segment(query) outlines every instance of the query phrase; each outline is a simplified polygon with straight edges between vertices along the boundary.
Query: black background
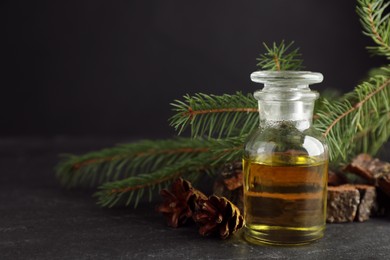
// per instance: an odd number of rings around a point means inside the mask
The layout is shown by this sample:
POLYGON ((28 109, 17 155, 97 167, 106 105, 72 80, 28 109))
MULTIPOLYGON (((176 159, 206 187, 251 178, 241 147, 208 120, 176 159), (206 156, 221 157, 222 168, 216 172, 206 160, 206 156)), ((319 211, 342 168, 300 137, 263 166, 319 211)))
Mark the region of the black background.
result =
POLYGON ((166 121, 172 114, 169 103, 187 93, 201 92, 219 94, 238 91, 251 92, 260 87, 250 82, 249 74, 256 69, 256 58, 262 50, 261 42, 294 40, 301 49, 307 70, 322 72, 326 78, 323 83, 312 87, 318 90, 330 87, 348 92, 363 78, 370 67, 381 65, 385 60, 370 58, 364 47, 371 44, 370 39, 362 35, 353 0, 314 1, 310 0, 283 1, 279 0, 265 1, 96 1, 1 1, 1 75, 0 79, 1 119, 0 136, 33 135, 38 136, 73 135, 113 135, 143 138, 171 137, 174 133, 166 121))

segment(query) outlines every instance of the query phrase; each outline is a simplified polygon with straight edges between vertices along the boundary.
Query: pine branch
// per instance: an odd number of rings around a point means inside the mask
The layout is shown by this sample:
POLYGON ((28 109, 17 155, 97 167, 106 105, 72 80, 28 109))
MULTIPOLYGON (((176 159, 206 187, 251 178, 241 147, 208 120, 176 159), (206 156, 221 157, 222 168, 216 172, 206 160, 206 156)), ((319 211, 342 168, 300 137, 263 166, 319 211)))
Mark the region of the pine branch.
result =
MULTIPOLYGON (((170 118, 170 125, 177 130, 179 135, 191 125, 191 136, 195 138, 201 136, 220 138, 240 135, 248 133, 258 126, 258 113, 257 102, 251 94, 245 96, 240 91, 233 95, 226 94, 221 96, 201 94, 195 94, 194 96, 184 95, 184 101, 176 100, 171 104, 176 114, 170 118)), ((274 42, 271 49, 263 42, 266 52, 260 56, 258 65, 261 69, 276 70, 298 70, 302 68, 302 62, 301 55, 298 48, 290 51, 293 41, 286 45, 283 40, 279 45, 274 42)))
POLYGON ((325 89, 325 90, 320 92, 320 96, 318 100, 316 100, 314 109, 313 114, 313 118, 314 120, 319 118, 319 115, 316 113, 324 109, 324 100, 340 101, 342 99, 342 95, 341 94, 338 90, 332 89, 325 89))
MULTIPOLYGON (((353 92, 348 94, 340 101, 329 101, 325 99, 318 113, 319 117, 315 122, 316 128, 323 132, 329 143, 332 162, 344 161, 359 152, 374 152, 389 138, 390 130, 390 93, 388 87, 390 83, 390 79, 383 75, 378 75, 357 87, 353 92), (376 142, 374 146, 368 145, 372 142, 376 142)), ((197 173, 202 169, 215 170, 214 166, 240 158, 242 149, 243 137, 239 138, 228 138, 220 140, 209 139, 210 149, 198 154, 194 158, 178 162, 167 166, 150 174, 142 174, 115 182, 105 184, 97 194, 99 198, 99 203, 103 206, 127 205, 134 200, 136 205, 147 189, 150 197, 154 189, 162 187, 178 176, 191 173, 197 173)), ((249 113, 239 115, 248 121, 249 113)), ((219 102, 210 103, 210 108, 219 102)), ((253 113, 258 121, 258 114, 253 113)), ((218 95, 212 98, 219 99, 218 95)), ((390 69, 385 68, 387 73, 390 69)), ((256 121, 251 124, 257 125, 256 121)), ((204 105, 204 101, 199 104, 204 105)))
POLYGON ((377 46, 371 46, 366 48, 373 54, 376 55, 385 56, 390 60, 390 13, 386 9, 390 4, 390 2, 386 2, 383 0, 358 0, 358 5, 356 9, 357 12, 360 17, 360 19, 363 29, 363 33, 371 38, 375 42, 377 46))
MULTIPOLYGON (((129 150, 128 156, 142 157, 153 156, 157 150, 159 156, 163 156, 158 167, 154 167, 149 173, 145 173, 104 184, 96 194, 100 205, 109 207, 121 205, 128 205, 132 202, 136 205, 147 192, 151 198, 154 190, 162 188, 175 178, 184 175, 190 175, 194 179, 198 178, 200 172, 211 172, 226 162, 237 160, 241 159, 242 145, 246 135, 240 137, 219 139, 178 139, 174 142, 166 141, 143 141, 145 146, 132 144, 123 146, 129 150), (164 156, 175 154, 187 154, 187 151, 191 156, 183 156, 181 160, 171 156, 170 163, 164 162, 164 156)), ((356 154, 359 149, 375 152, 388 138, 390 133, 390 114, 389 78, 385 76, 390 72, 390 68, 384 68, 385 73, 376 76, 356 88, 354 92, 345 95, 344 101, 330 102, 325 99, 318 113, 319 117, 315 122, 315 126, 326 135, 331 149, 331 160, 340 162, 339 156, 344 160, 351 155, 356 154)), ((73 167, 76 171, 93 167, 101 167, 106 163, 125 158, 123 151, 114 149, 107 149, 102 151, 79 157, 74 157, 64 165, 62 174, 66 174, 66 170, 73 167)), ((248 120, 250 112, 238 115, 248 120)), ((98 174, 96 168, 90 168, 93 173, 98 174)), ((73 177, 75 182, 80 181, 80 177, 73 177)), ((218 95, 212 97, 218 100, 218 95)), ((256 115, 258 121, 258 113, 251 113, 256 115)), ((147 163, 154 162, 150 159, 147 163)), ((212 110, 212 104, 208 107, 212 110)), ((257 126, 257 122, 252 123, 257 126)))
MULTIPOLYGON (((162 141, 144 141, 110 148, 80 156, 69 155, 58 166, 57 175, 63 184, 68 186, 95 185, 109 181, 101 186, 96 195, 99 199, 99 204, 103 206, 113 206, 133 203, 137 205, 140 199, 147 193, 152 197, 154 190, 162 188, 175 178, 184 175, 195 180, 203 173, 211 174, 223 163, 241 159, 242 147, 246 135, 258 126, 257 104, 252 95, 244 95, 238 92, 234 95, 225 95, 221 96, 198 94, 192 96, 186 95, 184 101, 176 100, 172 105, 177 113, 170 120, 172 125, 181 133, 191 125, 192 139, 186 138, 162 141), (208 136, 207 140, 201 137, 208 136)), ((339 100, 324 99, 317 108, 314 124, 316 128, 322 132, 328 141, 330 148, 330 157, 334 164, 345 161, 350 157, 361 152, 375 153, 390 136, 390 67, 386 67, 368 80, 356 87, 354 91, 345 95, 339 100)), ((357 11, 361 18, 365 34, 371 37, 378 46, 368 48, 375 54, 390 57, 389 39, 390 29, 389 14, 384 14, 389 3, 379 0, 358 0, 359 4, 357 11)), ((275 42, 271 48, 264 44, 267 52, 259 57, 259 65, 262 69, 275 70, 290 70, 301 69, 302 61, 299 57, 298 49, 288 52, 293 43, 286 45, 282 41, 278 46, 275 42)))
POLYGON ((286 45, 283 40, 279 45, 274 42, 271 48, 265 43, 262 44, 264 45, 266 52, 260 55, 260 57, 255 60, 259 61, 257 65, 260 69, 265 70, 274 70, 278 71, 285 70, 299 70, 303 68, 302 63, 303 61, 299 52, 299 48, 290 51, 291 46, 295 43, 293 41, 286 45))
POLYGON ((355 155, 361 152, 367 153, 373 155, 377 154, 382 147, 385 142, 387 142, 390 136, 389 130, 390 128, 390 113, 384 114, 382 113, 380 118, 378 122, 373 122, 373 125, 361 130, 355 137, 353 141, 356 145, 356 150, 355 155))
POLYGON ((179 164, 171 166, 166 166, 150 174, 139 174, 135 176, 123 179, 118 181, 106 183, 99 187, 99 191, 94 195, 98 198, 98 204, 104 207, 111 207, 121 205, 125 205, 127 206, 134 201, 134 206, 136 208, 140 200, 144 196, 145 190, 149 195, 149 200, 152 200, 153 192, 156 188, 159 190, 166 188, 170 181, 180 176, 184 173, 184 167, 189 167, 192 162, 185 160, 179 164))
POLYGON ((88 153, 82 156, 70 155, 65 156, 56 168, 57 176, 62 184, 67 187, 84 186, 95 186, 102 183, 132 176, 140 172, 152 172, 164 166, 173 164, 176 160, 184 160, 194 158, 197 154, 208 151, 213 144, 202 139, 177 138, 170 140, 159 140, 155 141, 149 140, 140 141, 133 143, 120 145, 110 148, 88 153))
POLYGON ((188 95, 184 96, 184 101, 176 100, 171 104, 176 114, 170 118, 170 125, 174 127, 181 134, 187 127, 191 126, 191 135, 193 138, 205 136, 210 138, 214 137, 219 138, 234 136, 239 136, 249 132, 253 129, 258 126, 258 113, 257 102, 251 94, 243 95, 240 91, 233 95, 223 95, 219 96, 215 95, 197 94, 193 96, 188 95))
POLYGON ((213 148, 206 152, 199 153, 195 158, 177 161, 171 165, 168 165, 148 174, 145 173, 113 182, 108 182, 101 186, 95 196, 98 197, 98 202, 101 206, 110 207, 123 205, 127 206, 133 202, 136 207, 140 200, 145 195, 145 191, 149 196, 150 201, 153 196, 153 191, 168 187, 166 186, 177 177, 185 175, 187 180, 196 181, 203 173, 213 174, 223 164, 227 161, 231 161, 240 160, 242 156, 243 137, 238 138, 229 138, 222 140, 209 140, 213 148))
MULTIPOLYGON (((377 75, 356 87, 354 91, 348 94, 340 101, 332 101, 324 100, 322 110, 316 113, 320 116, 314 123, 315 127, 323 133, 327 140, 330 147, 330 160, 334 163, 345 162, 357 153, 366 152, 375 153, 383 143, 387 141, 390 136, 390 128, 389 130, 390 119, 389 115, 390 111, 390 92, 389 88, 390 82, 390 78, 383 75, 377 75), (372 147, 372 142, 376 142, 372 147)), ((383 69, 390 72, 390 66, 383 69)))

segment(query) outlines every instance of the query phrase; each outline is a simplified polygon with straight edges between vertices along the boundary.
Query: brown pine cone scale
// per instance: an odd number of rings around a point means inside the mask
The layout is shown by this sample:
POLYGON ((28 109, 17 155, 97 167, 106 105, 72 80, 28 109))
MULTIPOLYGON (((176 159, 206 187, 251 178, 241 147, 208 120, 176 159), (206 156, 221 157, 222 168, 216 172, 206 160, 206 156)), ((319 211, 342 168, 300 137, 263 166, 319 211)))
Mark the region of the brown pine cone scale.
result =
POLYGON ((198 201, 199 209, 193 215, 194 221, 200 226, 199 233, 203 236, 214 235, 218 235, 220 238, 225 239, 238 230, 243 227, 244 221, 243 217, 240 213, 239 209, 232 203, 225 198, 213 195, 207 200, 202 199, 198 201))
POLYGON ((179 177, 172 185, 171 191, 164 189, 160 191, 160 194, 164 199, 163 203, 158 206, 156 210, 164 215, 166 219, 168 225, 175 228, 184 224, 185 224, 188 219, 191 219, 193 212, 192 208, 196 201, 200 199, 208 199, 205 195, 192 187, 191 183, 179 177))

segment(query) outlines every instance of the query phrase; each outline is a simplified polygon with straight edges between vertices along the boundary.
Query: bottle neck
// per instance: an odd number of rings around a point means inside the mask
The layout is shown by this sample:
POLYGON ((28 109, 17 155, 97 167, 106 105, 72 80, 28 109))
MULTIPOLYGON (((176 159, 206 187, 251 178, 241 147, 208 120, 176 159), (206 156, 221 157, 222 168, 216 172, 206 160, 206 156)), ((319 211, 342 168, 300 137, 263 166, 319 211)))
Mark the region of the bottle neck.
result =
POLYGON ((254 96, 258 101, 259 106, 260 122, 260 127, 280 127, 291 126, 301 131, 311 127, 315 100, 319 97, 319 93, 308 88, 310 83, 322 82, 322 74, 317 73, 293 71, 259 71, 251 74, 251 78, 256 82, 264 83, 264 88, 255 92, 254 96))
POLYGON ((272 126, 276 126, 281 124, 287 122, 302 131, 311 127, 312 123, 313 112, 314 106, 314 100, 310 101, 306 100, 289 101, 283 100, 259 100, 258 104, 259 106, 260 123, 260 127, 272 126))

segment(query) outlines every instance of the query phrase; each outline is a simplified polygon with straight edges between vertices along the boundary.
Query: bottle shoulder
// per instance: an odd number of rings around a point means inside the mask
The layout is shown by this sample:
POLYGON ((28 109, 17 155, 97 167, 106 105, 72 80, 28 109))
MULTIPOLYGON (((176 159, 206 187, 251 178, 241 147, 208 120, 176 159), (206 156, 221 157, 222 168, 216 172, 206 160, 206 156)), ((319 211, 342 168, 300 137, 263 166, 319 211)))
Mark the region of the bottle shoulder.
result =
POLYGON ((260 154, 282 153, 289 152, 300 153, 309 156, 318 156, 327 159, 328 153, 328 148, 325 140, 319 131, 313 128, 309 128, 303 131, 294 128, 288 129, 284 129, 269 127, 263 127, 256 130, 249 135, 244 145, 245 155, 251 157, 260 154))

